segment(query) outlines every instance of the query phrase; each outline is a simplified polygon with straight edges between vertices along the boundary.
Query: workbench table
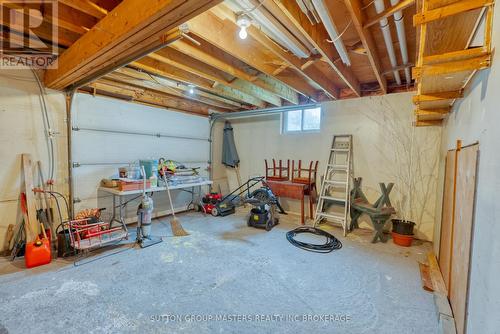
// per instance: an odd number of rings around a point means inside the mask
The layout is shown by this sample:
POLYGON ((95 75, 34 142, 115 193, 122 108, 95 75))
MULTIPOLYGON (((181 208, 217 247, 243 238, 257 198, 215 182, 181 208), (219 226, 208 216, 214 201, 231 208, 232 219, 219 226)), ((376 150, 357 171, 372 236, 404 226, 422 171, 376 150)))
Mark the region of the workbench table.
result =
MULTIPOLYGON (((112 213, 112 217, 110 222, 110 226, 115 222, 125 225, 125 211, 126 203, 124 204, 123 198, 127 196, 134 195, 138 195, 143 193, 143 189, 125 191, 121 191, 115 188, 99 187, 98 190, 111 194, 113 197, 112 213), (117 205, 117 200, 119 209, 118 216, 116 211, 117 205)), ((182 190, 191 193, 191 203, 189 204, 194 204, 195 197, 195 188, 199 189, 197 192, 200 199, 202 186, 208 185, 212 185, 213 181, 206 180, 208 181, 197 182, 195 183, 187 183, 175 185, 170 185, 169 188, 171 190, 182 190)), ((158 187, 153 187, 146 189, 146 193, 166 191, 168 188, 160 186, 158 187)))
MULTIPOLYGON (((301 202, 301 224, 303 225, 305 224, 304 199, 307 185, 299 183, 293 183, 289 181, 266 181, 275 196, 279 197, 283 197, 300 200, 301 202)), ((312 210, 310 213, 312 219, 312 210)))

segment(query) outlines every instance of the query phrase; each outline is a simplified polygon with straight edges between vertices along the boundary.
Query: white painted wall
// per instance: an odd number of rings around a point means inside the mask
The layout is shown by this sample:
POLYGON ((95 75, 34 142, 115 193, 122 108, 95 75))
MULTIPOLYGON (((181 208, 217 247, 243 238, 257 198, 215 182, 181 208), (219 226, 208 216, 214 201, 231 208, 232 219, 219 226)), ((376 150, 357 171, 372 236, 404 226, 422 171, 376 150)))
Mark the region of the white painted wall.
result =
MULTIPOLYGON (((370 97, 327 103, 323 104, 322 130, 318 133, 280 135, 280 116, 270 116, 237 120, 232 121, 236 143, 241 160, 241 173, 243 181, 251 176, 264 174, 264 159, 301 159, 307 163, 311 160, 320 160, 319 171, 323 175, 332 139, 333 134, 354 134, 354 168, 356 177, 363 177, 364 190, 370 201, 374 202, 380 194, 379 182, 394 182, 395 186, 391 196, 393 203, 401 214, 410 202, 412 208, 406 210, 408 217, 418 223, 417 237, 432 241, 435 220, 438 161, 438 156, 441 131, 439 127, 415 128, 411 126, 414 107, 411 100, 412 93, 403 93, 377 97, 370 97), (407 184, 412 184, 412 191, 410 196, 407 184)), ((228 169, 230 187, 234 188, 236 184, 232 170, 228 169)), ((296 213, 299 209, 297 203, 286 201, 288 208, 296 213)), ((214 144, 218 148, 222 136, 219 127, 214 144)), ((215 177, 220 182, 226 176, 218 172, 215 177)), ((215 154, 215 163, 220 162, 220 155, 215 154)), ((216 172, 220 165, 215 165, 216 172)))
MULTIPOLYGON (((0 249, 2 249, 7 226, 21 218, 18 198, 21 190, 21 153, 31 153, 34 161, 41 160, 47 177, 48 160, 47 149, 40 108, 38 87, 30 71, 9 71, 1 70, 0 76, 0 249)), ((85 94, 76 94, 74 102, 74 114, 73 125, 78 127, 111 128, 118 130, 147 132, 203 138, 208 138, 208 122, 206 118, 103 97, 95 97, 85 94)), ((208 158, 208 141, 193 140, 78 131, 74 133, 73 147, 74 161, 85 163, 131 162, 135 160, 162 157, 185 162, 187 166, 201 166, 203 174, 207 174, 206 170, 208 158)), ((121 165, 107 165, 84 166, 74 169, 74 183, 75 196, 83 201, 75 205, 75 210, 92 207, 106 207, 111 210, 111 200, 109 196, 96 190, 101 179, 111 177, 121 165)), ((67 149, 65 103, 64 96, 60 93, 48 91, 47 99, 53 131, 59 133, 55 136, 56 150, 56 190, 67 194, 67 149)), ((169 214, 166 193, 159 193, 154 195, 157 214, 169 214)), ((190 201, 190 195, 179 191, 173 191, 174 207, 180 210, 190 201)), ((136 216, 137 202, 133 202, 128 206, 127 217, 132 221, 136 216)))
MULTIPOLYGON (((19 201, 18 202, 22 182, 21 153, 31 153, 34 162, 41 160, 45 178, 48 178, 48 153, 39 96, 39 90, 33 75, 30 71, 14 71, 0 70, 0 77, 0 226, 0 247, 2 251, 8 224, 14 224, 21 219, 19 201)), ((49 117, 52 130, 60 134, 54 135, 56 164, 55 169, 55 190, 65 193, 67 188, 66 171, 67 166, 65 108, 64 98, 62 94, 49 92, 47 96, 47 102, 50 113, 49 117)))
MULTIPOLYGON (((455 147, 456 140, 461 138, 464 146, 479 141, 479 162, 477 178, 477 183, 470 278, 470 288, 467 333, 482 333, 487 334, 500 333, 500 289, 497 281, 500 276, 500 208, 498 202, 498 194, 500 190, 500 153, 499 149, 500 133, 498 127, 500 123, 500 65, 498 55, 494 55, 491 69, 479 72, 469 85, 465 93, 465 98, 455 104, 453 112, 448 118, 444 126, 441 158, 444 164, 446 151, 455 147)), ((493 32, 493 47, 500 47, 500 9, 498 5, 495 9, 493 32)), ((439 233, 435 233, 438 240, 439 233)))
MULTIPOLYGON (((111 197, 105 193, 96 191, 101 178, 108 178, 117 173, 118 168, 140 159, 157 159, 161 157, 182 162, 189 166, 197 166, 202 167, 201 171, 205 176, 208 158, 208 138, 209 124, 207 118, 133 103, 127 103, 114 99, 103 97, 95 97, 85 94, 78 94, 74 101, 74 111, 73 126, 84 128, 110 129, 122 131, 157 133, 179 136, 186 136, 206 139, 206 141, 149 136, 81 131, 73 131, 73 160, 83 164, 88 163, 97 164, 90 166, 86 165, 74 169, 74 195, 82 201, 75 206, 75 212, 82 208, 95 207, 104 207, 111 208, 111 197)), ((156 213, 165 214, 171 211, 168 209, 166 193, 162 192, 154 194, 156 213)), ((180 191, 173 191, 174 208, 181 210, 189 203, 190 195, 180 191)), ((127 217, 133 220, 136 214, 137 201, 128 205, 127 217)))

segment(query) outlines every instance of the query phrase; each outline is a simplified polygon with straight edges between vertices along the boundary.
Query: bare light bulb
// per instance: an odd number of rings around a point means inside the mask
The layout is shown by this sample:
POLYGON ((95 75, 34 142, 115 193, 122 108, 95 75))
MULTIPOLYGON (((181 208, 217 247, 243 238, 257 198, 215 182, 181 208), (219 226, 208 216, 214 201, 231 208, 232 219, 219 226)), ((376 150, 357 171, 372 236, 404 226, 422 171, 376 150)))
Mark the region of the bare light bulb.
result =
POLYGON ((244 40, 245 39, 248 37, 248 34, 246 29, 248 29, 244 26, 242 26, 240 31, 239 34, 240 39, 244 40))
POLYGON ((189 92, 192 96, 194 93, 194 87, 190 87, 189 92))

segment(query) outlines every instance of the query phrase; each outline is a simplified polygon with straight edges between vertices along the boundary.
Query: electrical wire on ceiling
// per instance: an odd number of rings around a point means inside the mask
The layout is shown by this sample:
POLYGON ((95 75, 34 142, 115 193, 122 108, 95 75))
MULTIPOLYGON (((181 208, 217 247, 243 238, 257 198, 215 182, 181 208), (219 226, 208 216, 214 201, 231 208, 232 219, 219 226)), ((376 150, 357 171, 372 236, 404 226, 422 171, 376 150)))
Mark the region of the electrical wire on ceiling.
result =
POLYGON ((31 70, 36 81, 40 92, 39 97, 45 134, 47 139, 48 154, 49 168, 49 180, 53 180, 55 172, 55 158, 54 145, 53 141, 54 139, 50 122, 49 114, 45 97, 46 97, 46 93, 44 88, 36 71, 32 67, 31 70))
POLYGON ((330 43, 334 43, 342 37, 343 35, 348 29, 353 22, 353 20, 351 19, 342 32, 333 40, 325 39, 330 43))
POLYGON ((372 0, 372 1, 368 3, 368 4, 361 8, 361 10, 364 10, 369 7, 373 4, 374 4, 375 0, 372 0))
POLYGON ((260 1, 258 5, 257 5, 253 8, 248 10, 244 10, 243 13, 244 14, 249 14, 258 9, 264 4, 266 0, 261 0, 263 1, 260 1))

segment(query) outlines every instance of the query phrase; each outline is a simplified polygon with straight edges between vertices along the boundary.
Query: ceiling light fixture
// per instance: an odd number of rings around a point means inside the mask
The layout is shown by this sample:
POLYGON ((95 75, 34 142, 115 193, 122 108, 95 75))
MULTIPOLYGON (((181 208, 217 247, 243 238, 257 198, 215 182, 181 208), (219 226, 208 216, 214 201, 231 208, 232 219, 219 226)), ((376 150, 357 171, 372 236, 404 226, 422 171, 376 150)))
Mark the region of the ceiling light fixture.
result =
POLYGON ((187 86, 189 87, 189 94, 193 95, 195 91, 195 87, 196 86, 192 85, 187 86))
POLYGON ((249 16, 248 15, 243 13, 238 15, 236 23, 240 28, 239 35, 240 39, 244 40, 245 39, 248 37, 247 28, 249 28, 251 24, 251 20, 249 16))

